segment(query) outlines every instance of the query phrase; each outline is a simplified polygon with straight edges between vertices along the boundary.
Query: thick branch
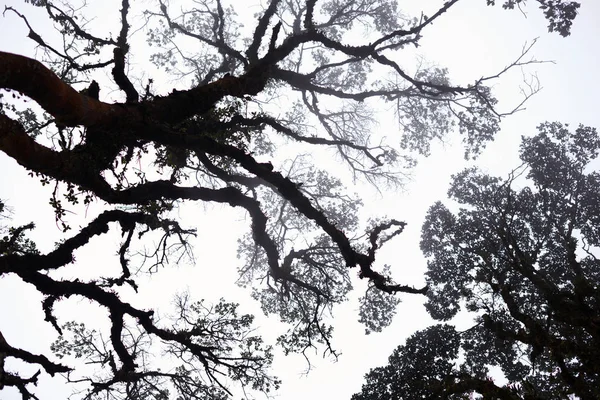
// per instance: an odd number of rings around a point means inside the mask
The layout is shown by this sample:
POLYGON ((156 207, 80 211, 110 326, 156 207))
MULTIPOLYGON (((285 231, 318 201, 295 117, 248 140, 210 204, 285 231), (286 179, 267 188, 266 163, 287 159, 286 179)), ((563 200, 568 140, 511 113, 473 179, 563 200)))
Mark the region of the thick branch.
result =
POLYGON ((113 125, 122 118, 132 117, 125 108, 100 102, 87 96, 81 94, 58 78, 54 73, 38 61, 22 56, 10 53, 0 52, 0 88, 16 90, 26 95, 34 100, 49 113, 55 117, 57 121, 64 125, 71 126, 80 125, 91 126, 100 124, 113 125))
POLYGON ((254 33, 252 42, 248 48, 246 53, 251 63, 257 62, 258 58, 258 51, 271 19, 276 12, 279 4, 281 0, 271 0, 269 5, 262 16, 260 17, 254 33))
POLYGON ((17 161, 21 165, 30 170, 50 176, 59 180, 71 182, 99 193, 104 193, 111 188, 98 173, 99 171, 94 172, 85 153, 79 153, 71 151, 64 151, 58 152, 39 144, 27 134, 21 124, 0 113, 0 150, 17 161))
POLYGON ((109 104, 101 102, 79 93, 62 81, 50 70, 38 61, 15 54, 0 52, 0 64, 2 68, 0 75, 0 88, 17 90, 30 97, 62 124, 67 126, 126 127, 143 126, 150 120, 169 122, 178 122, 191 116, 204 113, 212 108, 214 104, 226 96, 242 97, 246 95, 254 95, 263 90, 268 77, 263 67, 258 67, 239 77, 227 76, 214 82, 184 91, 175 91, 167 97, 157 97, 151 101, 145 102, 138 105, 109 104))
MULTIPOLYGON (((0 356, 12 357, 20 359, 28 363, 41 365, 46 371, 48 373, 53 376, 57 373, 63 373, 72 370, 69 367, 52 362, 46 357, 42 355, 33 354, 25 350, 13 347, 8 344, 0 331, 0 356)), ((0 374, 5 371, 2 370, 3 366, 4 365, 0 364, 0 374)))

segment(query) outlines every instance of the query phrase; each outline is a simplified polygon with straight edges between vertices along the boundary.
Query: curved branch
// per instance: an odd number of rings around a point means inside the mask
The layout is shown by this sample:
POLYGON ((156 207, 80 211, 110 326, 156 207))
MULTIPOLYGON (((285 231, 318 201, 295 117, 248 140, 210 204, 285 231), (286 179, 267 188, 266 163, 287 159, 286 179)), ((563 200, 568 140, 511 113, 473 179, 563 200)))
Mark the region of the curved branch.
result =
POLYGON ((5 115, 0 114, 0 150, 17 161, 21 165, 28 169, 47 175, 59 180, 68 181, 103 194, 111 189, 107 182, 99 175, 98 171, 94 171, 85 152, 79 153, 67 150, 58 152, 41 145, 28 135, 20 124, 5 115))
POLYGON ((258 51, 271 19, 276 12, 279 4, 281 0, 271 0, 269 5, 262 16, 259 19, 258 23, 254 32, 252 42, 248 48, 246 53, 251 63, 256 63, 258 60, 258 51))
MULTIPOLYGON (((126 51, 121 47, 117 47, 113 50, 114 60, 114 67, 112 70, 113 78, 121 90, 123 90, 126 94, 127 103, 137 103, 139 99, 139 95, 137 91, 125 73, 125 57, 126 51)), ((126 20, 122 23, 126 24, 126 20)))
POLYGON ((263 90, 268 78, 267 71, 262 67, 257 67, 238 77, 228 76, 205 85, 201 85, 186 91, 176 91, 165 97, 157 97, 152 100, 139 104, 107 104, 81 94, 65 83, 40 62, 23 56, 0 51, 0 64, 2 68, 0 75, 0 88, 17 90, 30 97, 62 124, 68 126, 82 125, 108 128, 123 127, 142 127, 153 121, 161 121, 175 123, 194 115, 206 113, 214 104, 226 96, 242 97, 248 95, 254 95, 263 90))
MULTIPOLYGON (((57 373, 63 373, 72 370, 69 367, 52 362, 45 356, 31 353, 25 350, 10 346, 6 341, 1 332, 0 333, 0 356, 5 357, 12 357, 20 359, 28 363, 41 365, 47 373, 53 376, 57 373)), ((3 363, 0 363, 0 375, 3 371, 3 363)), ((0 378, 0 384, 2 383, 0 378)))
MULTIPOLYGON (((306 196, 302 193, 294 182, 273 170, 272 165, 258 162, 252 156, 233 146, 217 142, 207 136, 201 136, 202 131, 195 131, 194 126, 189 126, 185 135, 170 130, 147 130, 138 133, 146 139, 169 145, 182 146, 194 149, 198 152, 205 152, 231 158, 237 161, 244 169, 271 184, 301 213, 307 218, 313 221, 326 232, 338 247, 348 267, 359 266, 364 277, 371 279, 378 288, 390 292, 425 293, 428 287, 416 289, 400 285, 388 285, 384 277, 371 268, 375 258, 355 251, 346 235, 333 224, 322 211, 317 209, 306 196)), ((165 181, 142 185, 128 190, 137 192, 138 190, 146 192, 152 187, 169 186, 168 196, 175 196, 181 198, 191 198, 187 195, 195 195, 211 189, 197 188, 187 188, 175 187, 165 181)), ((223 193, 234 188, 225 188, 214 192, 210 195, 211 199, 215 193, 223 193)), ((231 203, 226 195, 217 201, 228 202, 233 205, 243 205, 231 203)), ((249 208, 243 207, 251 212, 249 208)), ((262 218, 260 219, 262 228, 262 218)), ((269 250, 265 248, 268 254, 269 250)))
POLYGON ((86 126, 103 125, 115 125, 123 118, 131 118, 132 116, 128 109, 120 106, 107 104, 81 94, 60 79, 50 70, 38 61, 19 55, 4 52, 0 52, 0 88, 16 90, 26 95, 34 100, 60 123, 67 126, 82 125, 86 126))

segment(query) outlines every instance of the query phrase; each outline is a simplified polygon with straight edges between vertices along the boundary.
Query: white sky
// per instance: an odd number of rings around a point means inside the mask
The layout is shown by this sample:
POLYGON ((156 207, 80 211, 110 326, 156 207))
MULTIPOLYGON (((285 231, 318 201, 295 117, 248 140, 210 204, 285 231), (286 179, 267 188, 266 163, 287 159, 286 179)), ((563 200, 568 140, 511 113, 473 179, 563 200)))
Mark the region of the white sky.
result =
MULTIPOLYGON (((556 64, 538 65, 524 72, 537 73, 544 89, 526 105, 526 110, 503 120, 502 131, 476 163, 491 173, 504 175, 518 164, 517 151, 521 135, 533 135, 539 123, 547 120, 589 125, 600 128, 597 95, 600 91, 600 54, 599 37, 600 3, 596 0, 584 0, 570 37, 564 38, 546 32, 546 22, 532 0, 526 19, 516 11, 507 12, 498 7, 485 7, 485 0, 463 0, 426 31, 420 50, 427 60, 448 68, 454 81, 468 83, 479 77, 498 71, 517 56, 525 43, 540 37, 532 53, 537 59, 555 60, 556 64)), ((358 315, 356 303, 349 303, 336 309, 333 345, 343 353, 336 364, 316 353, 311 359, 314 368, 308 376, 301 375, 306 366, 301 356, 276 357, 273 371, 285 382, 277 395, 284 400, 332 398, 347 399, 361 388, 364 375, 370 368, 384 364, 393 349, 412 333, 432 322, 422 306, 423 297, 404 295, 393 324, 380 334, 364 335, 364 328, 356 322, 358 315)), ((140 296, 132 302, 154 308, 158 302, 169 305, 173 294, 189 289, 194 297, 217 300, 220 296, 242 302, 242 311, 253 312, 257 309, 245 291, 232 285, 236 278, 236 236, 230 232, 246 230, 249 223, 242 212, 231 212, 224 207, 194 203, 180 211, 188 224, 197 226, 199 235, 195 243, 197 266, 186 265, 165 269, 142 285, 140 296)), ((445 145, 434 145, 432 157, 421 161, 405 191, 398 193, 385 192, 381 197, 372 189, 361 187, 366 209, 409 222, 404 233, 380 253, 378 262, 391 264, 399 282, 422 286, 425 263, 418 247, 421 225, 425 212, 434 201, 444 199, 451 174, 465 167, 459 142, 454 138, 445 145)), ((48 354, 48 347, 57 334, 43 319, 39 294, 13 277, 2 277, 0 281, 0 328, 10 345, 48 354)), ((32 235, 43 249, 49 250, 60 235, 47 201, 51 190, 42 187, 11 159, 0 153, 0 197, 14 209, 13 221, 15 225, 35 221, 38 227, 32 235)), ((77 253, 77 265, 69 268, 67 274, 92 274, 97 267, 109 270, 118 267, 113 256, 120 237, 108 236, 94 239, 84 250, 77 253)), ((0 50, 31 55, 32 42, 28 40, 26 27, 12 13, 0 20, 0 50)), ((499 95, 501 109, 507 109, 518 102, 518 86, 521 80, 520 70, 497 83, 495 94, 499 95)), ((56 309, 66 323, 69 313, 102 316, 102 312, 79 300, 70 300, 56 309)), ((70 392, 69 388, 43 378, 39 390, 42 400, 64 399, 70 392)), ((444 2, 435 0, 400 2, 400 7, 409 14, 424 9, 429 14, 444 2)), ((274 337, 278 326, 271 321, 259 319, 266 337, 274 337)), ((15 391, 6 390, 0 397, 9 400, 20 398, 15 391)), ((397 127, 392 124, 382 124, 378 128, 395 135, 397 127)), ((21 1, 0 1, 0 5, 22 6, 21 1)), ((87 211, 87 220, 102 210, 92 207, 87 211)), ((80 213, 73 219, 86 218, 85 213, 80 213)))

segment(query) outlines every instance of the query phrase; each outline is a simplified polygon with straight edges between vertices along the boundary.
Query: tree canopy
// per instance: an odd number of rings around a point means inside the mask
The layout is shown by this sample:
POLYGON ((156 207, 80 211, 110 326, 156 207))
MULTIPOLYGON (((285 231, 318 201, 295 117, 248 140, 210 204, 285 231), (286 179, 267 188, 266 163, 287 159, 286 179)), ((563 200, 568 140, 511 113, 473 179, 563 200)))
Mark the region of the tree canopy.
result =
MULTIPOLYGON (((0 247, 0 275, 15 275, 42 294, 45 319, 60 335, 52 348, 55 358, 81 358, 96 368, 90 374, 49 356, 14 347, 0 336, 0 387, 15 386, 25 399, 36 398, 34 387, 40 372, 30 377, 4 367, 7 357, 38 366, 51 376, 63 372, 71 382, 84 383, 83 398, 227 399, 234 381, 246 388, 268 392, 280 385, 269 369, 273 349, 255 334, 252 316, 239 313, 236 304, 225 301, 211 305, 184 295, 177 299, 174 321, 157 320, 152 309, 141 309, 123 299, 124 291, 137 290, 140 271, 135 248, 147 238, 159 236, 158 245, 148 254, 151 272, 190 251, 189 238, 200 228, 177 219, 177 207, 186 202, 218 203, 244 209, 251 220, 249 232, 239 240, 239 284, 250 287, 266 313, 275 314, 291 328, 277 340, 286 352, 302 352, 319 345, 334 353, 330 340, 332 329, 326 318, 334 306, 345 301, 352 288, 351 269, 371 284, 361 300, 360 318, 370 330, 380 330, 391 321, 399 293, 425 294, 428 287, 416 288, 395 281, 402 269, 376 264, 377 250, 403 231, 404 222, 384 216, 367 221, 359 219, 360 197, 347 193, 342 180, 304 154, 332 148, 354 177, 379 185, 401 185, 404 174, 416 162, 412 154, 429 155, 431 143, 456 129, 463 135, 466 156, 476 156, 498 131, 500 118, 516 110, 499 112, 490 84, 509 69, 537 62, 528 56, 529 47, 496 74, 461 83, 452 82, 447 69, 422 65, 404 67, 401 55, 418 45, 426 30, 459 1, 448 0, 430 14, 407 18, 394 0, 267 1, 249 23, 236 14, 234 6, 219 0, 142 3, 120 0, 108 20, 94 20, 86 8, 73 3, 31 0, 21 9, 6 6, 4 14, 26 25, 39 59, 0 51, 0 150, 53 190, 50 202, 63 235, 57 234, 55 249, 43 253, 27 236, 35 224, 12 227, 5 219, 0 247), (92 238, 119 231, 123 238, 117 250, 121 273, 113 276, 98 268, 95 278, 66 277, 59 272, 75 261, 73 254, 92 238), (83 298, 106 309, 108 319, 104 335, 76 321, 59 321, 54 314, 55 304, 69 297, 83 298), (389 139, 372 130, 379 100, 393 105, 402 133, 389 139), (92 203, 100 203, 105 209, 75 233, 69 222, 69 210, 92 203), (30 22, 28 6, 45 12, 56 32, 44 32, 30 22), (132 62, 145 48, 155 68, 149 77, 132 62), (175 358, 176 368, 160 368, 163 354, 175 358)), ((537 0, 549 24, 549 30, 567 36, 579 5, 575 2, 537 0)), ((524 0, 505 0, 503 8, 522 7, 524 0)), ((532 85, 523 102, 538 90, 532 85)), ((435 286, 430 294, 432 301, 440 290, 435 286)))
POLYGON ((528 399, 593 399, 600 397, 600 371, 597 361, 600 354, 600 262, 598 250, 600 245, 600 175, 592 163, 600 153, 600 137, 595 129, 583 126, 573 129, 559 123, 543 123, 535 137, 523 138, 520 153, 523 164, 507 179, 494 178, 472 167, 456 175, 448 193, 460 208, 448 207, 439 202, 430 208, 422 232, 421 248, 428 258, 427 281, 429 285, 427 309, 436 320, 447 321, 463 309, 474 313, 476 325, 460 333, 452 325, 440 324, 417 333, 390 356, 389 365, 371 371, 362 392, 354 396, 354 400, 445 398, 467 398, 475 392, 487 398, 528 399), (499 367, 508 383, 498 386, 489 378, 490 367, 499 367))

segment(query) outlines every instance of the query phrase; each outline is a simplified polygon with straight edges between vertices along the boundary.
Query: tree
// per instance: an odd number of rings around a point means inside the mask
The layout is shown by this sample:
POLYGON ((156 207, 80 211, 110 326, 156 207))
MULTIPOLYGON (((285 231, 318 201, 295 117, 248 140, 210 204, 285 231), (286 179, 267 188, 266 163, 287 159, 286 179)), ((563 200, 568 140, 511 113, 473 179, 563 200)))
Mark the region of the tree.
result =
POLYGON ((423 227, 421 248, 429 258, 427 280, 429 285, 427 309, 436 320, 448 321, 463 308, 475 314, 475 326, 460 333, 451 325, 437 325, 414 335, 390 357, 390 365, 369 372, 363 392, 354 396, 355 400, 398 398, 467 398, 475 392, 486 398, 519 399, 596 399, 600 397, 600 371, 597 361, 600 355, 600 261, 598 257, 600 225, 600 174, 589 165, 600 155, 600 138, 594 128, 580 126, 573 130, 559 123, 545 123, 538 126, 539 133, 535 137, 523 138, 520 153, 523 164, 506 180, 492 177, 472 168, 456 175, 448 195, 460 205, 460 209, 453 211, 439 202, 431 207, 423 227), (508 383, 503 386, 496 385, 487 375, 491 366, 500 367, 508 383), (457 368, 454 364, 460 353, 464 356, 457 368), (518 178, 526 173, 527 182, 518 178))
MULTIPOLYGON (((366 225, 357 215, 361 200, 346 193, 341 181, 299 154, 306 148, 334 148, 356 178, 379 184, 401 184, 402 172, 413 164, 409 150, 428 155, 430 143, 457 127, 463 133, 467 155, 475 155, 497 133, 501 113, 488 85, 496 75, 463 85, 451 84, 447 70, 422 66, 410 73, 396 61, 397 54, 417 44, 427 28, 459 1, 450 0, 428 17, 409 19, 401 16, 394 1, 270 1, 245 31, 231 6, 215 0, 178 5, 162 2, 142 11, 144 26, 130 27, 132 4, 127 0, 120 1, 120 24, 115 35, 85 16, 86 8, 42 0, 30 0, 31 7, 41 7, 64 39, 60 47, 44 37, 21 11, 7 6, 4 14, 16 16, 27 26, 42 60, 0 52, 0 87, 6 90, 0 110, 0 150, 45 183, 56 187, 50 200, 58 222, 66 234, 71 228, 66 212, 80 204, 101 203, 107 208, 76 233, 60 237, 54 250, 42 254, 26 236, 34 224, 7 229, 0 255, 0 275, 13 274, 43 293, 45 318, 61 336, 53 346, 54 355, 80 357, 98 367, 94 373, 75 376, 72 367, 10 345, 10 339, 0 344, 3 356, 38 365, 50 374, 67 373, 70 380, 88 383, 86 396, 117 398, 226 398, 231 380, 261 391, 269 391, 280 383, 270 374, 271 350, 253 333, 252 316, 238 314, 236 305, 224 301, 213 306, 184 297, 178 299, 175 321, 155 321, 153 310, 139 309, 121 299, 125 287, 137 288, 132 249, 144 237, 161 234, 151 270, 189 251, 188 238, 196 232, 174 218, 176 208, 184 201, 215 202, 243 208, 252 220, 249 234, 241 239, 239 252, 245 264, 239 269, 241 285, 250 285, 267 313, 276 313, 292 328, 278 340, 286 352, 302 352, 320 344, 333 353, 326 316, 333 306, 346 300, 351 287, 350 267, 371 283, 361 305, 361 319, 369 329, 379 330, 389 322, 400 293, 424 294, 426 290, 394 282, 388 268, 375 265, 377 249, 403 231, 404 223, 394 219, 376 219, 366 225), (121 274, 113 277, 100 271, 95 279, 70 279, 53 274, 74 261, 73 253, 95 237, 112 231, 118 225, 124 240, 118 250, 121 274), (108 337, 76 322, 59 322, 52 311, 57 302, 75 295, 102 306, 108 312, 108 337), (370 132, 375 98, 393 103, 404 132, 399 147, 370 132), (135 50, 145 46, 134 34, 144 28, 158 77, 136 76, 127 69, 135 50), (177 369, 161 370, 157 354, 171 354, 177 361, 177 369), (158 78, 165 72, 178 83, 168 89, 158 78), (277 147, 293 142, 295 155, 280 154, 277 147), (347 42, 358 33, 369 38, 361 43, 347 42), (32 108, 20 101, 23 95, 37 103, 32 108), (103 80, 103 70, 113 81, 103 80)), ((566 37, 579 3, 540 0, 551 29, 566 37)), ((17 387, 24 399, 34 396, 31 387, 38 375, 26 377, 1 366, 0 385, 17 387)), ((530 46, 503 71, 536 62, 526 59, 530 46)), ((524 2, 507 1, 504 6, 509 9, 524 2)))

